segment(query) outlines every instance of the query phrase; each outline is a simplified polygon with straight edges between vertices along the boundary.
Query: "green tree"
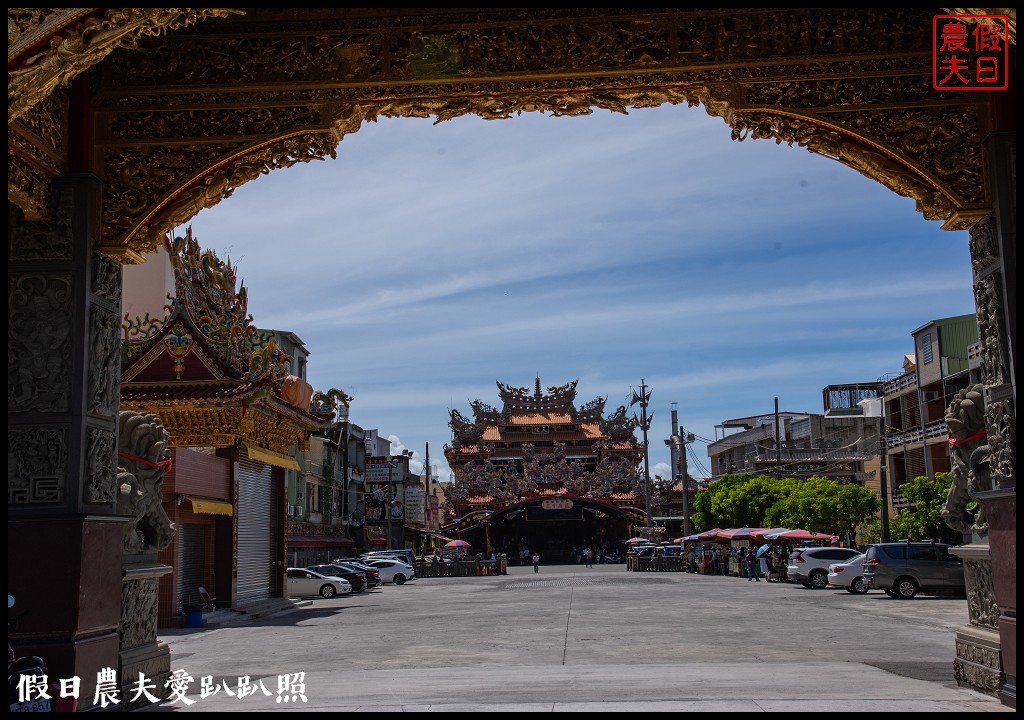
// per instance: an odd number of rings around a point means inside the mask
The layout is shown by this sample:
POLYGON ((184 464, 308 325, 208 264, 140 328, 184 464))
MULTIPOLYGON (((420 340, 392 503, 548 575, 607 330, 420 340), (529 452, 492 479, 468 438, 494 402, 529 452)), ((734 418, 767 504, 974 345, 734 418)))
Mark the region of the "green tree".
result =
POLYGON ((924 476, 915 477, 913 481, 900 486, 901 493, 911 504, 911 508, 900 510, 890 521, 890 531, 893 538, 906 539, 914 541, 934 539, 956 545, 963 542, 962 534, 949 527, 941 516, 941 509, 947 497, 953 480, 949 473, 937 473, 934 479, 924 476))
POLYGON ((725 475, 719 480, 711 484, 708 489, 696 494, 692 515, 694 527, 698 533, 718 527, 741 527, 736 524, 735 518, 739 512, 737 505, 738 498, 731 496, 734 490, 745 485, 754 475, 725 475))
POLYGON ((852 483, 841 485, 832 479, 817 476, 804 480, 793 478, 776 479, 767 475, 737 475, 724 477, 696 497, 694 515, 695 527, 705 530, 715 527, 789 527, 854 537, 857 527, 867 522, 880 511, 880 502, 872 491, 852 483))

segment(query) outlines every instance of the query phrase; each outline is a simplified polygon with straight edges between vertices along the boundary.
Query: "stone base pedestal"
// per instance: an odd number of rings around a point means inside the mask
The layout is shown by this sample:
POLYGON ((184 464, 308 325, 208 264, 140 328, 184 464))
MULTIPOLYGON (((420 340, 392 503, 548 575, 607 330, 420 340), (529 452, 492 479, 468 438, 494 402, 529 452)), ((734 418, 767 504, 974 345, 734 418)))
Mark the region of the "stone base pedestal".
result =
POLYGON ((999 627, 999 609, 996 603, 993 581, 993 564, 988 542, 980 541, 949 549, 950 553, 963 559, 970 625, 962 627, 956 633, 956 647, 957 657, 954 663, 954 675, 959 685, 997 697, 1004 678, 1001 642, 999 627))
POLYGON ((168 695, 167 683, 171 673, 171 658, 169 648, 164 642, 157 642, 120 652, 120 660, 121 710, 144 710, 152 706, 154 701, 141 692, 139 684, 140 672, 144 677, 149 694, 160 700, 166 699, 168 695), (134 695, 140 696, 133 700, 134 695))
POLYGON ((975 626, 965 626, 958 629, 956 636, 956 651, 957 657, 954 663, 954 675, 959 685, 997 697, 999 693, 1001 682, 1000 641, 999 632, 975 626))
POLYGON ((119 664, 118 678, 121 690, 121 710, 143 709, 154 701, 140 691, 142 681, 150 695, 164 700, 168 695, 166 684, 170 676, 171 662, 169 648, 157 639, 158 587, 160 577, 171 572, 172 568, 156 562, 151 558, 125 559, 123 572, 119 664))

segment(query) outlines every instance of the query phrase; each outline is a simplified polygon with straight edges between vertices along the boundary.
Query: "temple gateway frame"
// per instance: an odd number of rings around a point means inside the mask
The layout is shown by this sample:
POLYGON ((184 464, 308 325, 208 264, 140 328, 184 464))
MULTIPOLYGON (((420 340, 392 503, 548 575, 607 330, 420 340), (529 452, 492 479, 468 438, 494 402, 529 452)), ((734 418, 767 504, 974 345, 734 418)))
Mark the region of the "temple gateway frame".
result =
MULTIPOLYGON (((118 395, 122 263, 138 263, 169 231, 271 170, 330 156, 344 137, 379 117, 510 119, 524 112, 574 115, 673 104, 704 107, 736 140, 772 140, 840 161, 915 202, 918 213, 950 230, 968 229, 982 354, 989 459, 987 485, 971 485, 971 497, 985 506, 989 529, 984 545, 994 609, 984 642, 965 635, 956 639, 968 683, 982 686, 1016 706, 1015 353, 1016 262, 1015 75, 1006 92, 940 92, 931 88, 931 21, 936 14, 1009 14, 1010 73, 1015 74, 1015 9, 848 8, 844 9, 497 9, 9 8, 8 138, 9 560, 11 591, 37 609, 24 627, 46 650, 61 677, 82 676, 84 697, 97 668, 116 665, 120 638, 122 518, 116 508, 118 395), (40 556, 69 557, 62 587, 36 591, 29 580, 40 556)), ((146 613, 146 597, 123 612, 146 613)))

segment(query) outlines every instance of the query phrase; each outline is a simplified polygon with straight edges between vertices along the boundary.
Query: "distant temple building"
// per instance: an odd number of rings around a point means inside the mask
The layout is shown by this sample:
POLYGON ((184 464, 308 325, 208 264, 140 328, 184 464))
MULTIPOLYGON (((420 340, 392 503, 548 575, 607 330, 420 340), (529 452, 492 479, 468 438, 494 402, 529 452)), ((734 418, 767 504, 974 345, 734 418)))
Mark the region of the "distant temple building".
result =
POLYGON ((454 475, 444 502, 445 515, 455 532, 487 531, 474 545, 516 552, 522 544, 548 551, 548 557, 566 555, 574 545, 609 543, 625 539, 635 523, 646 522, 643 478, 637 469, 643 457, 642 446, 633 434, 637 424, 624 405, 605 417, 605 397, 575 406, 577 380, 542 391, 539 376, 533 389, 512 387, 497 381, 502 406, 501 411, 479 400, 471 401, 472 420, 453 408, 450 412, 453 440, 443 450, 454 475))

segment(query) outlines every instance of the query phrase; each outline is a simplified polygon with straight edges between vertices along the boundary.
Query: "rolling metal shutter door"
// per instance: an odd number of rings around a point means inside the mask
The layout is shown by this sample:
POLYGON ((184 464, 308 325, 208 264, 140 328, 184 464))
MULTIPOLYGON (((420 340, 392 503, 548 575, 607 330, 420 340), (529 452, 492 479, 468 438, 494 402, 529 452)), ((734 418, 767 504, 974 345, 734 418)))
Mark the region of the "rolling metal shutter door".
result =
POLYGON ((274 518, 272 512, 272 477, 271 466, 243 457, 239 459, 237 510, 237 568, 236 607, 242 607, 267 600, 270 596, 270 573, 274 518))
POLYGON ((184 523, 180 526, 178 547, 179 593, 184 603, 199 603, 198 586, 205 586, 206 527, 202 524, 184 523))

